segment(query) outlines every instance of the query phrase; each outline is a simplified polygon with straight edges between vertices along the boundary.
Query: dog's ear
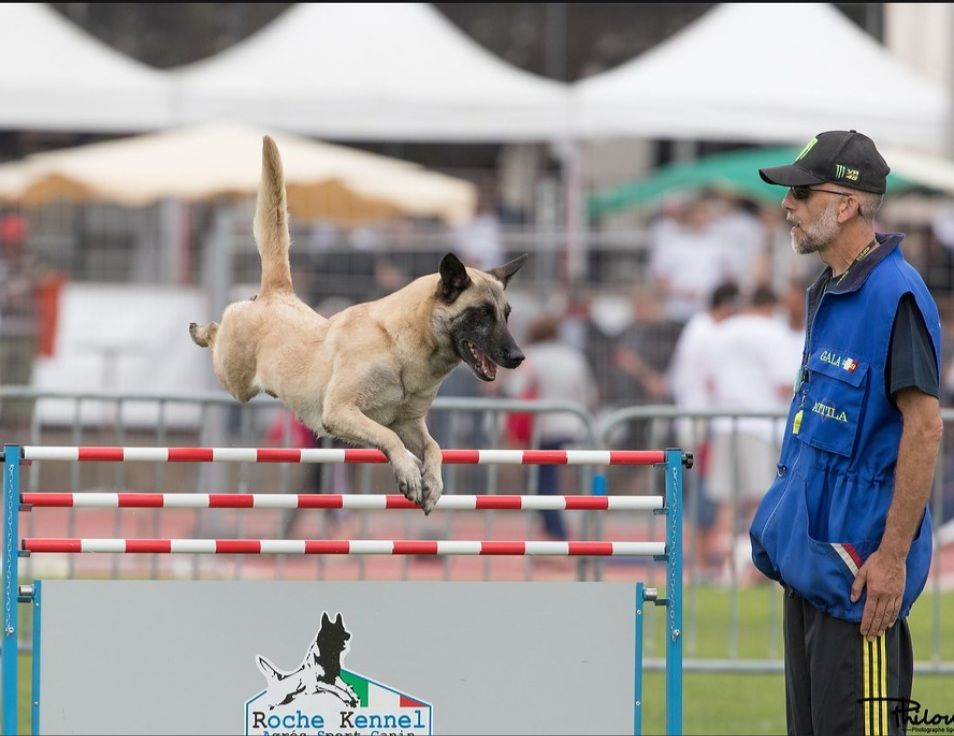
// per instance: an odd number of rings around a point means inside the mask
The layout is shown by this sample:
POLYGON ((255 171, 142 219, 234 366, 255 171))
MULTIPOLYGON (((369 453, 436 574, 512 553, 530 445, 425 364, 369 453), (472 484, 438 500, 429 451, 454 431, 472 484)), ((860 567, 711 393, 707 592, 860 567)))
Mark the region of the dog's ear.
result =
POLYGON ((340 611, 337 615, 334 623, 337 625, 343 625, 340 611))
POLYGON ((528 254, 522 254, 511 261, 499 267, 492 269, 488 273, 502 282, 505 289, 511 278, 524 264, 528 258, 528 254))
POLYGON ((321 622, 322 626, 326 624, 330 624, 331 623, 330 619, 327 614, 327 612, 323 612, 321 622))
POLYGON ((463 263, 452 253, 447 253, 443 258, 440 265, 440 281, 438 293, 441 299, 448 304, 453 303, 463 291, 471 285, 471 280, 463 263))

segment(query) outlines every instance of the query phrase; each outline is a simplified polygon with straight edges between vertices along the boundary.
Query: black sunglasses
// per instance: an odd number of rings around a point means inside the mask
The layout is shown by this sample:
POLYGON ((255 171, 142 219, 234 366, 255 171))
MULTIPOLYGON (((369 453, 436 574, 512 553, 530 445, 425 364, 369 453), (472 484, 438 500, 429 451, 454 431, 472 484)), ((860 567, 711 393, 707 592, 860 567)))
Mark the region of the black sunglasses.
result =
POLYGON ((815 189, 808 186, 793 186, 788 189, 795 200, 802 201, 807 200, 813 192, 820 192, 834 194, 841 196, 851 196, 851 194, 832 190, 822 189, 815 189))

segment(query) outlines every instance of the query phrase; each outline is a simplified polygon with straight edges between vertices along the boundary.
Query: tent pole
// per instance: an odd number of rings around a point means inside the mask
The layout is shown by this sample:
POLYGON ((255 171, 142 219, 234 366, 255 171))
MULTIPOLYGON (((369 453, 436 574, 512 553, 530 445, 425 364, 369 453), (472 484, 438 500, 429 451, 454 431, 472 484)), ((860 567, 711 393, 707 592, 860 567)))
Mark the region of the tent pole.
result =
POLYGON ((188 277, 184 273, 184 253, 185 241, 183 237, 183 203, 175 198, 169 197, 161 200, 159 204, 160 220, 160 277, 163 283, 178 285, 188 281, 188 277))
POLYGON ((583 193, 582 160, 582 145, 579 139, 565 139, 557 145, 562 165, 565 239, 562 275, 565 286, 574 285, 586 279, 587 272, 588 229, 586 225, 585 200, 583 193))

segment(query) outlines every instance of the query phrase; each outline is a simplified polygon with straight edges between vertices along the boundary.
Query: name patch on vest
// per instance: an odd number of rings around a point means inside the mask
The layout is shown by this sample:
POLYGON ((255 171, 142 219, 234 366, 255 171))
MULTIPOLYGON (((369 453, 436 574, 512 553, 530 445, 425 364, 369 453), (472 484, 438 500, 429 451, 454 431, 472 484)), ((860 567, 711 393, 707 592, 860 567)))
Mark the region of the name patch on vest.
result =
POLYGON ((830 351, 821 351, 819 358, 820 361, 840 368, 852 374, 858 368, 858 363, 855 359, 830 351))
POLYGON ((847 413, 843 410, 839 411, 836 407, 820 402, 815 402, 812 408, 812 412, 819 414, 823 417, 833 419, 840 422, 847 422, 848 418, 847 413))

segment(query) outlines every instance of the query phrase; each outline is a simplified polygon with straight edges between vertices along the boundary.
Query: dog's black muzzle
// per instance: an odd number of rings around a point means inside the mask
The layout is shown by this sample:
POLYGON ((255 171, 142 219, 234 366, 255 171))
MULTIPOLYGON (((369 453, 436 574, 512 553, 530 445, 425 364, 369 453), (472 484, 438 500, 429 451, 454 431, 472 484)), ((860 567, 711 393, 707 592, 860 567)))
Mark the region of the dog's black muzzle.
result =
POLYGON ((516 368, 526 359, 521 350, 515 345, 504 349, 500 356, 500 360, 495 361, 504 368, 512 369, 516 368))

